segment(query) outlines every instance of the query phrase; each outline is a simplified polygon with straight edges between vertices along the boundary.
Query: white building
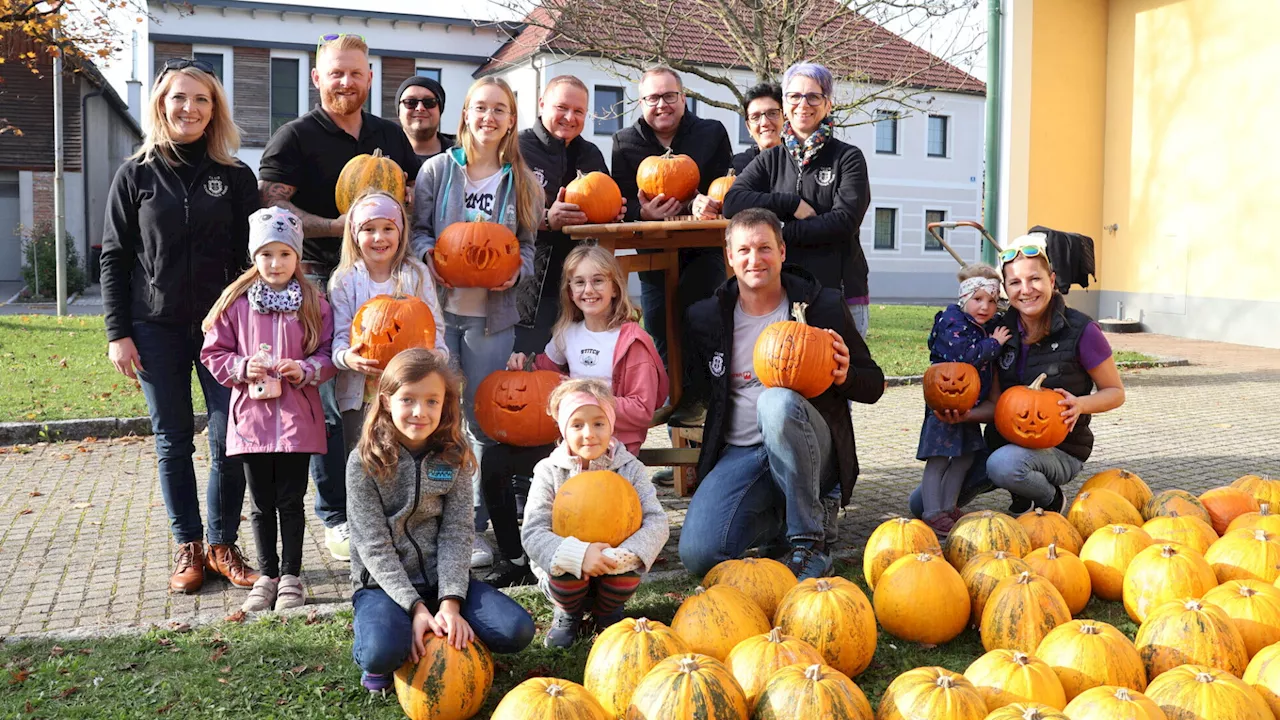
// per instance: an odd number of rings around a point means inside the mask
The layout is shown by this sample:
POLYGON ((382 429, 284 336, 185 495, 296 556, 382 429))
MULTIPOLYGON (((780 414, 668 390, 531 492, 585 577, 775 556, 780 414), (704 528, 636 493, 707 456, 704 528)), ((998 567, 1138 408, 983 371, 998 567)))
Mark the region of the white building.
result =
MULTIPOLYGON (((151 16, 136 42, 139 71, 128 58, 111 64, 104 71, 124 96, 131 74, 140 76, 129 99, 144 103, 156 67, 169 57, 192 55, 216 63, 231 97, 234 115, 245 132, 241 158, 256 170, 265 142, 278 124, 309 111, 319 100, 309 77, 318 38, 325 33, 348 32, 363 35, 370 47, 374 84, 369 111, 393 118, 394 92, 410 73, 434 73, 448 94, 441 126, 449 133, 456 129, 465 92, 475 77, 493 73, 506 79, 517 93, 522 127, 536 122, 537 100, 547 80, 559 74, 575 74, 591 89, 591 101, 598 114, 585 133, 610 159, 613 133, 638 118, 635 83, 622 80, 600 59, 566 56, 530 40, 536 28, 477 26, 468 19, 386 12, 368 8, 331 8, 241 0, 149 1, 151 16)), ((869 168, 873 200, 861 229, 863 248, 869 260, 872 299, 939 299, 953 296, 957 262, 926 238, 925 220, 981 218, 984 102, 982 82, 949 65, 939 65, 931 76, 939 87, 928 114, 912 114, 893 120, 841 129, 840 138, 864 149, 869 168)), ((694 113, 723 122, 738 152, 752 143, 738 114, 692 102, 694 113)), ((946 238, 965 259, 980 259, 976 233, 962 232, 946 238)), ((695 77, 685 77, 686 86, 714 99, 733 101, 727 92, 695 77)), ((926 54, 903 40, 884 49, 898 63, 926 54)), ((744 88, 755 83, 752 74, 743 70, 737 77, 744 88)), ((423 8, 446 12, 433 1, 423 8)))

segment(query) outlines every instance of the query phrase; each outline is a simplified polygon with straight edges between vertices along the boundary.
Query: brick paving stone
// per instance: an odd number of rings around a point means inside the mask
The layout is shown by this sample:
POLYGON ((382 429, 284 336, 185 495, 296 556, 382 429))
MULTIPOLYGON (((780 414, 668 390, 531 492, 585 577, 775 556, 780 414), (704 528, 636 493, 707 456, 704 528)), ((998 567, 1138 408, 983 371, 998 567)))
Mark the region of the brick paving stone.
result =
MULTIPOLYGON (((4 448, 0 458, 0 636, 54 631, 86 626, 163 623, 199 612, 233 613, 247 592, 211 575, 196 596, 169 595, 168 580, 174 549, 155 471, 156 459, 151 438, 129 438, 109 441, 41 444, 24 449, 4 448)), ((1108 336, 1116 348, 1192 360, 1192 366, 1125 372, 1127 402, 1121 409, 1094 419, 1096 447, 1083 476, 1117 465, 1136 472, 1155 489, 1182 487, 1197 493, 1247 473, 1280 474, 1280 418, 1270 406, 1280 387, 1280 351, 1139 334, 1108 336)), ((853 407, 862 474, 840 519, 841 535, 837 550, 857 550, 879 522, 905 512, 907 495, 918 483, 923 464, 913 459, 923 412, 919 387, 891 387, 877 405, 853 407)), ((303 576, 310 603, 330 603, 349 599, 348 564, 333 560, 325 550, 322 525, 312 516, 313 490, 309 489, 303 576)), ((679 569, 677 546, 688 498, 674 498, 670 489, 659 489, 673 529, 657 570, 679 569)), ((979 498, 972 507, 1004 509, 1009 495, 1000 491, 979 498)), ((206 477, 205 440, 197 440, 197 477, 206 477)), ((247 520, 239 524, 240 546, 252 553, 251 530, 247 520)), ((653 428, 647 444, 667 445, 665 428, 653 428)))

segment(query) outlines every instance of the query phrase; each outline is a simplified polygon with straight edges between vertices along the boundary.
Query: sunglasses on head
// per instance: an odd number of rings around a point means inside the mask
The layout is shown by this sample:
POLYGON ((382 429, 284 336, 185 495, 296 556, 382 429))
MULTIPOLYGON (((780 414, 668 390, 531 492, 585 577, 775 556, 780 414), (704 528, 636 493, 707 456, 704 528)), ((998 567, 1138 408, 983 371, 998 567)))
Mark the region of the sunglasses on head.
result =
POLYGON ((317 47, 321 47, 327 43, 337 40, 342 37, 349 36, 358 37, 362 42, 366 42, 364 36, 353 33, 328 33, 320 36, 320 40, 317 47))
POLYGON ((186 68, 191 67, 206 73, 215 74, 215 69, 211 64, 204 61, 186 58, 172 58, 165 61, 161 75, 171 71, 181 70, 186 68))
POLYGON ((439 103, 437 98, 431 97, 429 98, 405 98, 400 101, 401 105, 410 110, 415 110, 420 106, 428 110, 438 107, 439 103))
POLYGON ((999 254, 999 258, 1002 263, 1007 263, 1013 260, 1019 255, 1028 258, 1032 258, 1040 256, 1045 256, 1046 261, 1048 259, 1043 247, 1036 245, 1028 245, 1015 248, 1008 248, 1004 250, 999 254))

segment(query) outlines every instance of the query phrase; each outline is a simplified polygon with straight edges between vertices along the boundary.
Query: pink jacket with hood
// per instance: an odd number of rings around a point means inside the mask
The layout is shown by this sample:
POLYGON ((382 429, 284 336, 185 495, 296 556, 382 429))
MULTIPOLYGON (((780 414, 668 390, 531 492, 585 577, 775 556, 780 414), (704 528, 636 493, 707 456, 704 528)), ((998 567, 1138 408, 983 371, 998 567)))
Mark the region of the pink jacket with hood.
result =
POLYGON ((336 375, 331 358, 333 322, 329 304, 321 297, 321 343, 309 357, 303 350, 303 326, 296 313, 258 313, 251 309, 247 295, 241 295, 217 320, 206 334, 200 360, 218 382, 232 389, 226 441, 228 456, 273 452, 323 454, 327 448, 325 422, 317 386, 336 375), (298 386, 281 378, 281 396, 263 401, 250 398, 244 372, 249 357, 256 353, 261 343, 270 344, 273 356, 298 360, 304 371, 304 380, 298 386))
MULTIPOLYGON (((646 437, 655 411, 668 395, 669 385, 667 373, 651 337, 637 322, 626 322, 621 327, 614 351, 614 362, 612 372, 612 390, 617 404, 614 436, 634 455, 638 452, 646 437)), ((537 369, 567 372, 567 367, 556 365, 545 353, 538 353, 535 360, 537 369)))

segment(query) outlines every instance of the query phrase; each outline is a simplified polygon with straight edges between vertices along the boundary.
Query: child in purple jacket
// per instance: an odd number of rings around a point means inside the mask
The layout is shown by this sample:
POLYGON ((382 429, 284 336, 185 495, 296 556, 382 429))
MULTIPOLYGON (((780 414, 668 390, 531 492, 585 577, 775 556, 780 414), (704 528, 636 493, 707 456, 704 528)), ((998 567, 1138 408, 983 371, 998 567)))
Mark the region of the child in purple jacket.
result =
MULTIPOLYGON (((993 374, 992 362, 1010 335, 1008 328, 998 327, 990 336, 985 328, 996 314, 1001 279, 995 269, 985 264, 972 264, 963 268, 958 275, 960 285, 958 302, 938 313, 928 341, 931 363, 961 362, 973 365, 978 371, 982 383, 978 403, 985 399, 990 390, 993 374)), ((947 423, 926 408, 916 458, 926 462, 921 488, 923 507, 922 519, 943 539, 948 535, 960 515, 956 505, 961 486, 976 452, 984 447, 981 431, 977 422, 947 423)))
POLYGON ((303 239, 301 223, 292 212, 273 206, 251 214, 248 251, 255 265, 228 286, 203 322, 205 337, 200 359, 218 382, 232 389, 227 438, 227 456, 241 456, 252 501, 250 515, 261 572, 242 608, 246 611, 279 610, 303 605, 306 599, 300 576, 305 519, 303 503, 311 454, 326 452, 326 433, 317 385, 336 375, 330 356, 333 327, 329 305, 303 274, 300 261, 303 239), (278 513, 281 554, 276 549, 278 513))

